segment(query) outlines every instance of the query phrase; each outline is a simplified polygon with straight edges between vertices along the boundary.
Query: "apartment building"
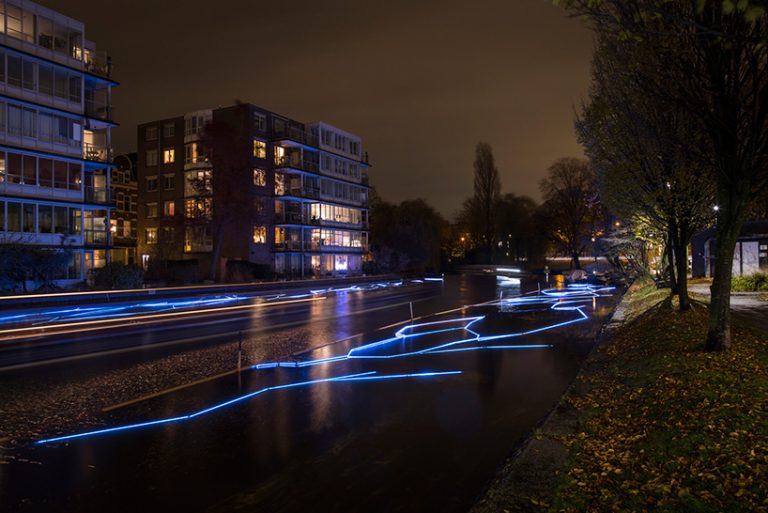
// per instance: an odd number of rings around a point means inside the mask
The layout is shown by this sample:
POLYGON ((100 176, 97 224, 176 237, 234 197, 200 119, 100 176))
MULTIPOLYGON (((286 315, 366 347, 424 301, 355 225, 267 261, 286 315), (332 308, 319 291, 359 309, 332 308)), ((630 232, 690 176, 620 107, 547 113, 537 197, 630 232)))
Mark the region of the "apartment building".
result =
POLYGON ((110 78, 111 65, 107 55, 96 51, 95 44, 86 38, 84 23, 29 1, 0 1, 0 242, 20 243, 70 252, 72 256, 69 268, 58 277, 65 284, 88 279, 92 270, 106 263, 110 241, 110 130, 114 125, 111 104, 111 88, 117 84, 110 78))
POLYGON ((360 137, 322 122, 304 123, 250 104, 239 104, 228 107, 198 111, 139 125, 138 130, 139 225, 138 252, 145 267, 153 258, 174 261, 198 261, 201 278, 207 276, 207 270, 214 269, 217 277, 227 279, 228 262, 245 262, 267 266, 278 276, 294 278, 327 275, 348 275, 360 273, 368 244, 368 164, 360 137))
POLYGON ((111 171, 111 190, 115 208, 112 212, 110 222, 111 222, 112 246, 110 252, 112 262, 128 265, 134 265, 138 263, 136 255, 137 237, 137 218, 138 200, 137 177, 137 152, 115 155, 113 162, 114 166, 111 171))

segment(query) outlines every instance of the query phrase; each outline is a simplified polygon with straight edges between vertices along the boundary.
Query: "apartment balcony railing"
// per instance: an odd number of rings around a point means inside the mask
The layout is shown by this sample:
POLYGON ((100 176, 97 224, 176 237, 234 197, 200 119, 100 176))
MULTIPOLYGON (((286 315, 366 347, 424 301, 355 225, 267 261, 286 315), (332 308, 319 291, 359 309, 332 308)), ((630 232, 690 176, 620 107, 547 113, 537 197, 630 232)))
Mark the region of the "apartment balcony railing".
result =
POLYGON ((319 165, 314 162, 292 158, 288 156, 284 156, 282 157, 276 156, 274 162, 275 167, 280 168, 289 168, 307 171, 314 173, 319 173, 319 165))
POLYGON ((85 100, 85 114, 90 117, 108 121, 112 121, 114 118, 114 109, 112 106, 92 101, 85 100))
POLYGON ((281 190, 276 190, 276 196, 291 196, 308 198, 313 199, 318 199, 320 196, 320 189, 312 187, 297 187, 289 188, 287 187, 281 190))
POLYGON ((84 143, 83 148, 83 158, 87 160, 103 162, 111 162, 112 158, 112 153, 110 148, 105 147, 88 143, 84 143))
POLYGON ((282 212, 280 213, 276 213, 274 217, 274 222, 278 224, 282 223, 299 224, 306 224, 306 216, 304 216, 298 212, 282 212))
POLYGON ((273 135, 273 140, 287 139, 298 142, 302 144, 311 146, 318 147, 319 143, 318 137, 310 133, 295 127, 286 127, 282 129, 273 130, 272 137, 273 135))
POLYGON ((85 49, 84 56, 84 69, 89 72, 109 78, 111 75, 111 59, 107 56, 106 52, 99 52, 85 49))
POLYGON ((110 245, 111 239, 111 233, 106 230, 87 230, 87 229, 83 231, 83 244, 88 245, 103 246, 110 245))
POLYGON ((328 250, 329 251, 350 252, 361 253, 368 251, 368 246, 364 244, 354 247, 336 246, 324 244, 316 241, 284 241, 273 244, 274 251, 300 251, 304 252, 328 250))
POLYGON ((84 194, 84 198, 85 202, 89 203, 106 204, 110 204, 112 200, 111 195, 111 190, 108 188, 85 187, 84 194))

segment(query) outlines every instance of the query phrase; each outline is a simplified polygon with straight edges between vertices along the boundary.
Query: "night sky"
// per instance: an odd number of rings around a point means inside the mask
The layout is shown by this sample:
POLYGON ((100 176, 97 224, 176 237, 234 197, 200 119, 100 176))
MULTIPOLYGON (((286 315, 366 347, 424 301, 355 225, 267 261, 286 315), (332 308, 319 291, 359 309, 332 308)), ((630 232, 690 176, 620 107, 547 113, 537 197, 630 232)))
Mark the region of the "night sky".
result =
POLYGON ((477 140, 488 141, 494 148, 504 191, 538 197, 538 183, 550 163, 559 157, 582 155, 573 132, 573 115, 588 90, 591 35, 577 20, 569 19, 548 0, 446 1, 425 2, 394 0, 370 2, 318 1, 196 1, 125 0, 42 0, 43 4, 86 23, 86 36, 113 57, 115 79, 120 83, 113 96, 119 128, 113 131, 113 145, 118 152, 135 150, 136 124, 203 108, 231 105, 237 98, 303 121, 323 120, 360 135, 372 161, 371 181, 385 199, 396 201, 422 196, 448 217, 457 211, 463 198, 471 194, 473 152, 477 140))

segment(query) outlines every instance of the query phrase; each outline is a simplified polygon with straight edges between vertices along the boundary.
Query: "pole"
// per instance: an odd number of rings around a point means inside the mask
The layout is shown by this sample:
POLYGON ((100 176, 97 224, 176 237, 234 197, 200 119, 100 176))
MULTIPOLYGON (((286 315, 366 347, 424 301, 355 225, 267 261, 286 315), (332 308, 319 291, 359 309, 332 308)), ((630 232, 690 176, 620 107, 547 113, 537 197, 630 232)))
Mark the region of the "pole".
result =
POLYGON ((415 322, 414 321, 413 304, 412 302, 409 302, 410 312, 411 323, 415 322))
POLYGON ((242 353, 243 335, 243 331, 239 332, 238 342, 237 361, 237 366, 238 374, 241 370, 242 364, 242 353))

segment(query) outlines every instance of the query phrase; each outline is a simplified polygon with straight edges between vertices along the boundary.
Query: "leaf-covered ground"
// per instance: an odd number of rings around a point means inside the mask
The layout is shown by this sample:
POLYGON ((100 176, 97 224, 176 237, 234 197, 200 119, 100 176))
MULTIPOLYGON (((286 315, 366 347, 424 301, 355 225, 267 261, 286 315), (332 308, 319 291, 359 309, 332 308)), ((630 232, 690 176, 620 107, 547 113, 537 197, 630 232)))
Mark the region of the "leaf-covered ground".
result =
POLYGON ((554 498, 534 505, 555 511, 729 511, 768 511, 768 336, 753 332, 737 324, 733 329, 733 350, 722 354, 708 353, 702 350, 706 326, 706 306, 696 302, 694 311, 676 313, 668 292, 647 286, 633 287, 627 309, 627 322, 614 334, 612 341, 599 349, 597 357, 600 363, 581 375, 581 394, 570 394, 565 400, 578 412, 582 422, 575 432, 558 437, 569 449, 570 454, 554 498))

